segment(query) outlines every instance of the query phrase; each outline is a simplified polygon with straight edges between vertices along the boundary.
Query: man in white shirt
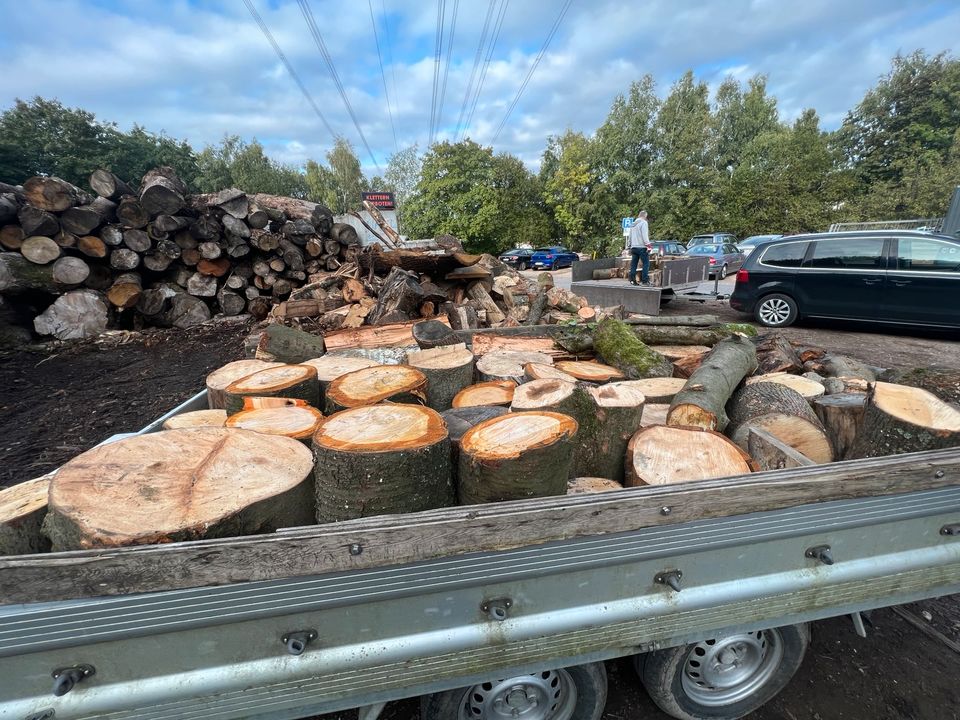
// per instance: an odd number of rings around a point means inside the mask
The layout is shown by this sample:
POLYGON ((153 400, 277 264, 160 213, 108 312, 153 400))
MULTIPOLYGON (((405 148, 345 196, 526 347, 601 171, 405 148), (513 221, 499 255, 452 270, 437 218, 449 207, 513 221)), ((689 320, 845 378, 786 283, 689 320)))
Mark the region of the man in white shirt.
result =
POLYGON ((653 246, 650 242, 646 211, 640 211, 629 232, 627 245, 631 258, 630 270, 628 276, 629 282, 633 285, 649 286, 649 253, 653 246), (641 282, 637 283, 636 276, 638 265, 641 265, 641 282))

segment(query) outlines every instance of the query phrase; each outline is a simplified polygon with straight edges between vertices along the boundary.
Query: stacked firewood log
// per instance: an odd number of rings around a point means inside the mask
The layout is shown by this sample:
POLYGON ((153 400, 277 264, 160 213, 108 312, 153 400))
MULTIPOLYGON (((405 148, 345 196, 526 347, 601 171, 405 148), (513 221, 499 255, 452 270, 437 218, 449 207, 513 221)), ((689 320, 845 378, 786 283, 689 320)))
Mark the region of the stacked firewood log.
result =
POLYGON ((0 294, 35 311, 34 331, 63 340, 90 336, 112 327, 191 326, 219 314, 232 317, 246 312, 258 319, 298 322, 305 318, 318 330, 347 328, 442 316, 455 327, 470 328, 592 317, 595 312, 568 291, 530 284, 490 256, 471 255, 451 236, 407 243, 370 207, 373 224, 355 215, 379 241, 364 247, 354 225, 337 221, 325 206, 294 198, 246 193, 233 188, 210 194, 191 195, 171 168, 161 167, 150 170, 136 187, 103 170, 96 170, 88 180, 94 195, 55 177, 32 177, 21 186, 0 185, 0 294))

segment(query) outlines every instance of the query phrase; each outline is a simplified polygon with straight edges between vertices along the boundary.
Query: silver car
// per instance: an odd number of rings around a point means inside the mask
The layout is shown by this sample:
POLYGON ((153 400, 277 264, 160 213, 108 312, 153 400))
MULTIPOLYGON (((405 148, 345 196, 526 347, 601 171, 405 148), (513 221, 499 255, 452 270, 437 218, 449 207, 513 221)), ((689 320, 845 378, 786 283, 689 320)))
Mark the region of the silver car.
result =
POLYGON ((737 242, 736 244, 740 251, 744 253, 745 257, 750 255, 750 254, 757 246, 770 241, 782 238, 783 234, 769 234, 767 235, 756 235, 748 237, 742 241, 737 242))
POLYGON ((745 260, 745 255, 737 249, 735 245, 728 243, 721 244, 702 244, 688 248, 687 256, 708 256, 710 266, 709 273, 711 277, 716 274, 722 280, 729 274, 739 269, 745 260))

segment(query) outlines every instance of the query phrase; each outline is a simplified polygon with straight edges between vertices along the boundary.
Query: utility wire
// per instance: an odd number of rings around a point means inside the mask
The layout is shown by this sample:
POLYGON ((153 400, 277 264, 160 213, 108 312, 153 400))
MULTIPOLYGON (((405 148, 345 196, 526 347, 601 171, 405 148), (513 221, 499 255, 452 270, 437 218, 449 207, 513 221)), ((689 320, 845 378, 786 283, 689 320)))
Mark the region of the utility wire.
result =
POLYGON ((460 133, 463 129, 462 125, 470 99, 476 75, 483 53, 494 9, 496 5, 496 0, 490 0, 473 64, 455 128, 455 140, 459 140, 460 133))
POLYGON ((430 121, 428 141, 428 147, 433 145, 436 123, 436 104, 439 87, 440 61, 442 55, 443 39, 445 24, 445 0, 438 0, 437 7, 437 26, 435 36, 435 61, 433 79, 431 103, 430 121))
POLYGON ((464 135, 465 137, 471 125, 483 87, 489 66, 493 56, 495 49, 502 27, 504 18, 509 4, 509 0, 502 0, 502 4, 500 8, 494 28, 490 43, 485 56, 477 88, 473 98, 471 106, 464 129, 464 135))
POLYGON ((316 44, 341 97, 343 102, 360 137, 362 142, 379 174, 384 174, 372 151, 353 109, 332 59, 316 24, 314 17, 307 0, 297 0, 309 30, 316 44))
POLYGON ((254 6, 251 0, 243 0, 250 14, 284 66, 316 114, 322 122, 329 134, 334 138, 338 137, 324 115, 285 55, 264 21, 254 6))
POLYGON ((389 22, 385 7, 385 0, 381 0, 381 8, 383 20, 384 36, 387 52, 388 64, 391 70, 391 78, 394 97, 397 98, 397 87, 395 67, 392 50, 392 45, 389 22))
POLYGON ((395 152, 399 151, 389 92, 388 90, 381 51, 372 2, 372 0, 368 0, 368 4, 375 41, 381 75, 391 128, 394 142, 395 152))
POLYGON ((452 49, 454 40, 457 16, 458 12, 459 0, 454 0, 450 28, 449 36, 447 40, 447 48, 445 65, 437 110, 437 114, 435 124, 435 131, 439 132, 441 123, 443 107, 444 103, 448 77, 451 61, 452 49))
POLYGON ((494 136, 492 142, 495 143, 503 130, 509 118, 519 101, 531 78, 549 46, 573 0, 567 0, 554 23, 543 45, 530 68, 513 101, 509 107, 494 136))

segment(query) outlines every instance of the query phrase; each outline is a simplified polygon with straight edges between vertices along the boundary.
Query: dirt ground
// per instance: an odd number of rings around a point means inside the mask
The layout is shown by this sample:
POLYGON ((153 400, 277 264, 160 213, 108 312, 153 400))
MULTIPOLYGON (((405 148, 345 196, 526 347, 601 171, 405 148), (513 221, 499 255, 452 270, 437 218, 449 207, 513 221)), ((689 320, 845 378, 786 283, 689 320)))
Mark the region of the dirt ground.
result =
MULTIPOLYGON (((138 429, 203 388, 204 375, 226 362, 240 358, 249 322, 198 327, 188 331, 153 331, 138 335, 117 334, 92 342, 46 350, 36 349, 0 354, 0 487, 41 475, 114 433, 138 429)), ((923 633, 888 608, 873 613, 867 639, 857 638, 847 617, 814 623, 813 641, 801 670, 783 693, 751 717, 755 720, 960 720, 960 655, 946 644, 923 633)), ((861 328, 809 324, 785 330, 788 337, 829 348, 884 367, 960 367, 960 346, 952 337, 926 334, 903 336, 861 328)), ((632 720, 666 718, 648 699, 627 660, 609 662, 610 692, 604 720, 632 720)), ((960 643, 960 597, 950 597, 906 606, 919 622, 960 643)), ((732 321, 744 319, 721 302, 695 303, 676 301, 665 308, 665 314, 714 313, 732 321)), ((391 704, 384 716, 390 720, 417 720, 419 704, 413 700, 391 704)), ((355 711, 327 716, 329 720, 355 718, 355 711)))

